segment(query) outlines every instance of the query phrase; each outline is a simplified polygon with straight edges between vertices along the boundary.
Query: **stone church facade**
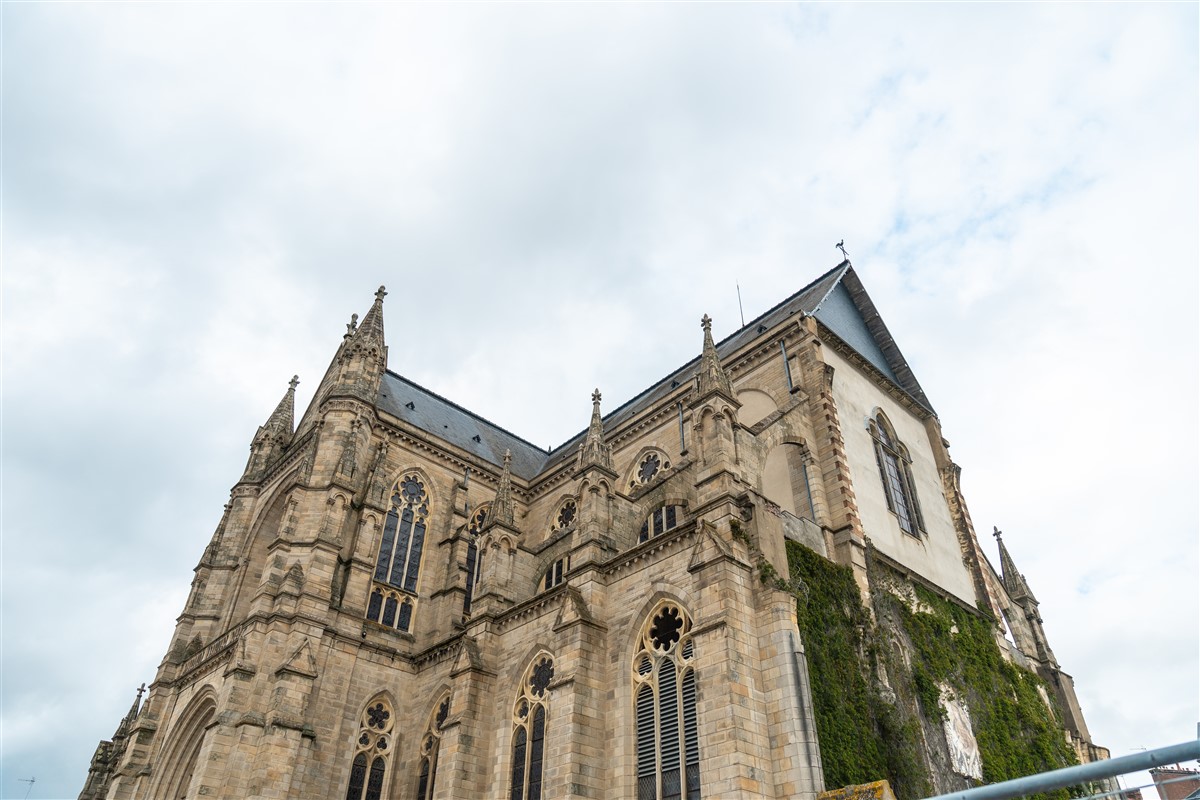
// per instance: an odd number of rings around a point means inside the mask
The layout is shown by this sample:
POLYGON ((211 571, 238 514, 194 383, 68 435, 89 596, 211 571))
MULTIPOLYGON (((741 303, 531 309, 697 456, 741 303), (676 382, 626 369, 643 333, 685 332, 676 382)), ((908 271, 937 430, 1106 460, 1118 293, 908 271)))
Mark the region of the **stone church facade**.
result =
POLYGON ((387 369, 383 288, 361 322, 350 325, 307 411, 294 423, 294 383, 253 439, 248 464, 196 569, 192 589, 154 682, 95 754, 81 798, 344 798, 348 800, 513 798, 812 798, 825 788, 804 646, 795 621, 798 586, 789 581, 785 541, 795 541, 850 569, 864 594, 870 591, 866 549, 945 597, 1009 623, 996 634, 1012 659, 1039 673, 1053 690, 1066 736, 1086 761, 1104 753, 1092 745, 1070 682, 1049 649, 1032 592, 1002 546, 1001 571, 992 570, 978 544, 938 419, 848 261, 717 344, 704 317, 699 356, 605 417, 595 392, 587 431, 548 453, 387 369))

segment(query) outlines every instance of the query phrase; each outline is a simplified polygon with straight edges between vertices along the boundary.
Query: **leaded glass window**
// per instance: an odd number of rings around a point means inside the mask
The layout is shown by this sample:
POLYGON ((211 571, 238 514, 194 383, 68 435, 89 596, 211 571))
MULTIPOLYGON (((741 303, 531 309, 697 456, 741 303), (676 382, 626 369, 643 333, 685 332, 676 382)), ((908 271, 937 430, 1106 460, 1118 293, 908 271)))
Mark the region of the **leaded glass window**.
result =
POLYGON ((683 522, 684 510, 682 506, 676 505, 666 505, 652 512, 647 518, 639 532, 639 542, 644 542, 653 536, 657 536, 676 527, 683 522))
POLYGON ((570 570, 570 557, 566 556, 558 559, 550 565, 543 576, 542 585, 542 590, 548 590, 557 586, 563 582, 565 574, 570 570))
POLYGON ((406 474, 394 485, 389 509, 385 517, 373 582, 367 604, 367 619, 407 633, 411 627, 429 512, 429 496, 422 479, 417 474, 406 474))
POLYGON ((636 770, 636 800, 699 800, 701 796, 699 765, 696 677, 692 663, 694 647, 691 637, 691 620, 679 606, 667 603, 660 606, 644 625, 633 664, 636 770))
POLYGON ((898 441, 890 424, 881 411, 871 423, 870 430, 874 440, 876 458, 882 482, 885 497, 889 510, 896 515, 901 529, 906 533, 918 537, 924 529, 924 522, 921 514, 906 448, 898 441))
POLYGON ((355 745, 356 752, 352 762, 345 800, 381 800, 393 746, 394 710, 386 698, 377 698, 367 704, 360 718, 360 726, 355 745))
POLYGON ((410 632, 414 605, 413 598, 396 590, 392 587, 375 585, 368 600, 367 619, 404 632, 410 632))
POLYGON ((542 786, 546 731, 547 707, 549 699, 548 689, 554 677, 554 659, 547 654, 543 654, 534 661, 523 677, 521 691, 514 705, 510 789, 509 800, 543 800, 542 786))

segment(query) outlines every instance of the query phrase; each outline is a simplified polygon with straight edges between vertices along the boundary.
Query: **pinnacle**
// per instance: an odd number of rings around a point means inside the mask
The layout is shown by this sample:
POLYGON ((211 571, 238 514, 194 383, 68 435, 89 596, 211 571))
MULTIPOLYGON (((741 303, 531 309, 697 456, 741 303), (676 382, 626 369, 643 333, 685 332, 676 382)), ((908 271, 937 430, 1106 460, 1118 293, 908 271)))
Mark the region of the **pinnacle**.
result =
POLYGON ((501 473, 495 498, 487 513, 484 526, 488 527, 497 522, 512 526, 514 521, 514 512, 511 494, 511 451, 506 449, 503 459, 503 469, 501 473))
POLYGON ((731 381, 720 364, 720 360, 716 350, 711 331, 712 319, 706 314, 702 317, 701 324, 704 331, 703 349, 699 371, 699 393, 701 397, 713 391, 721 391, 730 398, 734 397, 731 381))
POLYGON ((296 387, 299 382, 298 376, 294 376, 289 382, 287 391, 263 427, 266 431, 290 436, 293 432, 294 422, 294 400, 296 387))
POLYGON ((1017 569, 1013 560, 1002 539, 1002 533, 995 525, 993 535, 996 538, 999 548, 1003 581, 1006 589, 1016 600, 1026 597, 1033 601, 1037 602, 1024 577, 1017 569))
POLYGON ((382 315, 383 299, 387 294, 385 287, 381 285, 375 293, 375 300, 371 307, 356 328, 350 331, 351 338, 364 342, 368 341, 382 347, 384 339, 383 314, 382 315))
POLYGON ((600 410, 601 393, 598 388, 592 393, 593 410, 587 434, 585 440, 580 446, 578 469, 582 470, 590 466, 599 466, 611 471, 612 467, 611 450, 604 440, 603 422, 600 410))

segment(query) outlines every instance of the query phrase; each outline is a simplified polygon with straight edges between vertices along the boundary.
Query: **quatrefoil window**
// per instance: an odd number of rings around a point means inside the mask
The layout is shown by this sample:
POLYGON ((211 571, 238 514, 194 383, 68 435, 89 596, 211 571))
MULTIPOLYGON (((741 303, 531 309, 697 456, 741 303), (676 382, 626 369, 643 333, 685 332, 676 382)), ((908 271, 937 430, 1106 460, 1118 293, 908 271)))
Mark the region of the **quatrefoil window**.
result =
POLYGON ((368 720, 368 724, 372 727, 380 729, 384 729, 390 716, 390 712, 384 708, 381 702, 369 708, 367 712, 368 720))

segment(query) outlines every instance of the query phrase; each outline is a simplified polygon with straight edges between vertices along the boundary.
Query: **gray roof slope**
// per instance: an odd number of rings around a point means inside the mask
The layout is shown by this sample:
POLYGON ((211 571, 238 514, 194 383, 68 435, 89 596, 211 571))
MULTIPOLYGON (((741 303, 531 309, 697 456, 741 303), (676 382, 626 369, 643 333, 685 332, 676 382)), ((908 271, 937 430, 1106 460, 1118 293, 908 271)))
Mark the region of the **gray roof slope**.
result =
MULTIPOLYGON (((929 404, 848 261, 844 261, 808 285, 754 319, 715 345, 722 360, 757 338, 761 332, 781 324, 791 316, 820 314, 816 317, 928 409, 929 404)), ((548 452, 401 376, 388 371, 381 386, 379 407, 404 421, 441 438, 499 467, 506 448, 513 452, 512 473, 527 481, 575 456, 586 434, 586 429, 548 452)), ((700 354, 603 417, 606 431, 614 430, 692 379, 700 360, 700 354)))
POLYGON ((548 457, 547 451, 499 427, 477 415, 395 373, 387 371, 381 383, 378 404, 379 408, 413 426, 432 434, 497 466, 501 465, 506 448, 512 453, 511 471, 527 481, 540 472, 548 457))

